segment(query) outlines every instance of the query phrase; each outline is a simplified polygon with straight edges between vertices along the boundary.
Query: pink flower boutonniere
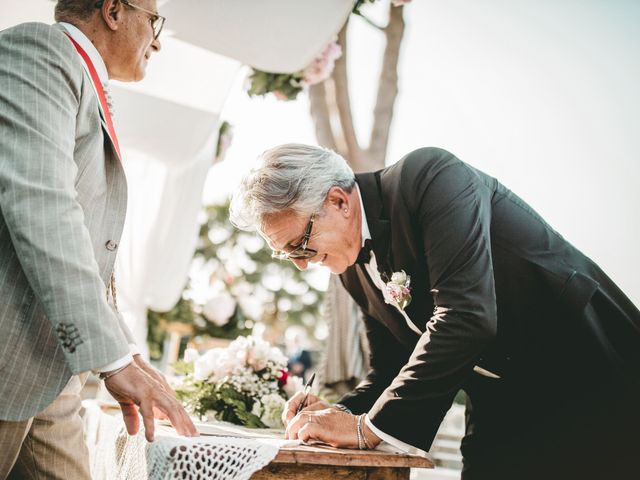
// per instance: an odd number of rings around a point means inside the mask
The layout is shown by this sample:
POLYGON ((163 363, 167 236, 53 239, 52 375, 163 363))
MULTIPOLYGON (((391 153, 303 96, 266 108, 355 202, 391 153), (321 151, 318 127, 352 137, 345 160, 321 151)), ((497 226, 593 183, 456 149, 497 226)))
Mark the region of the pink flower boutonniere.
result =
POLYGON ((390 281, 386 283, 386 295, 385 295, 387 303, 395 302, 400 310, 404 310, 410 303, 412 299, 411 295, 410 280, 410 276, 406 274, 404 270, 399 271, 401 272, 394 272, 391 277, 390 281))

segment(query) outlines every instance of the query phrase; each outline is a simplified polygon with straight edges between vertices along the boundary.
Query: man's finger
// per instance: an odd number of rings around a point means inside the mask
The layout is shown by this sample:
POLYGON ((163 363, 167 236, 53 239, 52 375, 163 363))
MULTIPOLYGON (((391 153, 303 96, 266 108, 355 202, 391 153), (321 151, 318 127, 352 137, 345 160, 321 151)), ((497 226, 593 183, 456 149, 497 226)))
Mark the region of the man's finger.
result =
POLYGON ((139 419, 138 410, 133 403, 120 403, 123 418, 127 431, 129 435, 134 435, 138 432, 139 428, 139 419))
POLYGON ((156 381, 160 383, 165 390, 172 396, 175 398, 175 392, 168 382, 163 374, 155 369, 151 366, 148 366, 148 370, 145 371, 153 377, 156 381))
POLYGON ((286 429, 286 438, 291 439, 295 439, 299 438, 298 436, 298 432, 304 425, 304 424, 308 422, 309 416, 308 414, 302 414, 302 413, 295 416, 288 425, 286 429))
POLYGON ((161 382, 167 392, 174 398, 176 397, 176 392, 168 382, 164 376, 165 375, 160 374, 161 382))
POLYGON ((285 425, 296 415, 298 407, 305 397, 304 392, 300 391, 290 398, 286 404, 286 416, 284 421, 285 425))
POLYGON ((323 429, 316 423, 311 423, 311 422, 303 425, 298 432, 298 438, 305 444, 318 442, 327 443, 323 438, 323 429))
POLYGON ((185 436, 199 436, 196 428, 184 409, 176 400, 172 399, 165 393, 165 395, 162 401, 158 402, 156 406, 165 413, 167 414, 172 425, 178 434, 185 436))
POLYGON ((148 442, 154 442, 154 434, 155 428, 153 410, 152 404, 145 400, 140 405, 140 412, 143 418, 143 422, 145 429, 145 436, 148 442))
POLYGON ((158 407, 154 406, 153 409, 154 414, 154 418, 161 420, 169 420, 169 417, 161 410, 158 407))
POLYGON ((321 401, 317 401, 306 406, 305 407, 302 411, 303 412, 314 411, 323 410, 327 408, 327 404, 326 403, 321 401))

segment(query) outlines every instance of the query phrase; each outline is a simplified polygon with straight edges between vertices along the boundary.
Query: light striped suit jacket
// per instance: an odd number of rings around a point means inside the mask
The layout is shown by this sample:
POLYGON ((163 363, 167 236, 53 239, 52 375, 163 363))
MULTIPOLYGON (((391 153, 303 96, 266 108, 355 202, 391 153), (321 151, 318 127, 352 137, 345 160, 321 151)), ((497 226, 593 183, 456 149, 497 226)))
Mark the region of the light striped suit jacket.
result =
POLYGON ((52 402, 73 374, 101 367, 126 355, 133 339, 106 295, 124 222, 127 197, 125 176, 112 144, 101 125, 97 99, 77 52, 60 27, 29 22, 0 32, 0 409, 0 419, 16 421, 32 417, 52 402))

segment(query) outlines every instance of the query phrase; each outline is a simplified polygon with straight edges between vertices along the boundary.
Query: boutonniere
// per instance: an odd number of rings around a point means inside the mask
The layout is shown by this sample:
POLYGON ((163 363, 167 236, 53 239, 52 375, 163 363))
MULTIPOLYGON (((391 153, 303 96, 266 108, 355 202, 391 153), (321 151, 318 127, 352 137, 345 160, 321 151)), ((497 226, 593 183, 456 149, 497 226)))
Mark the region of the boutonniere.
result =
POLYGON ((410 277, 403 269, 399 272, 394 272, 388 282, 386 282, 386 295, 385 295, 387 303, 395 302, 400 310, 404 310, 410 303, 412 299, 411 294, 410 281, 410 277))

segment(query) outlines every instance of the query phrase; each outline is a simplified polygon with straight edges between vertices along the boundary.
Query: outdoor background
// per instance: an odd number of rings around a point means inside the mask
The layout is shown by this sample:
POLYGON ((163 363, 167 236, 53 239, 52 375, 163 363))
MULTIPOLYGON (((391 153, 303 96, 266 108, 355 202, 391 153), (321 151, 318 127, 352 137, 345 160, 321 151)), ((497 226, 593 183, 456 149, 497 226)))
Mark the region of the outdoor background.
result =
MULTIPOLYGON (((640 302, 640 281, 636 272, 640 264, 638 241, 640 230, 640 165, 638 160, 640 115, 640 30, 640 3, 630 0, 602 1, 569 0, 557 1, 491 0, 475 1, 449 0, 445 2, 416 0, 405 7, 406 28, 399 65, 399 92, 391 133, 387 164, 393 163, 415 148, 434 145, 450 150, 461 159, 493 175, 531 204, 566 238, 601 265, 638 306, 640 302)), ((234 139, 225 161, 211 169, 205 191, 205 202, 223 201, 260 152, 281 142, 316 142, 305 95, 294 102, 282 102, 272 98, 248 98, 243 89, 244 78, 239 78, 221 117, 234 124, 234 139)), ((365 132, 371 126, 370 113, 380 67, 382 37, 357 17, 351 20, 349 61, 351 94, 358 131, 365 132)), ((386 12, 383 7, 366 10, 373 18, 386 12)))

